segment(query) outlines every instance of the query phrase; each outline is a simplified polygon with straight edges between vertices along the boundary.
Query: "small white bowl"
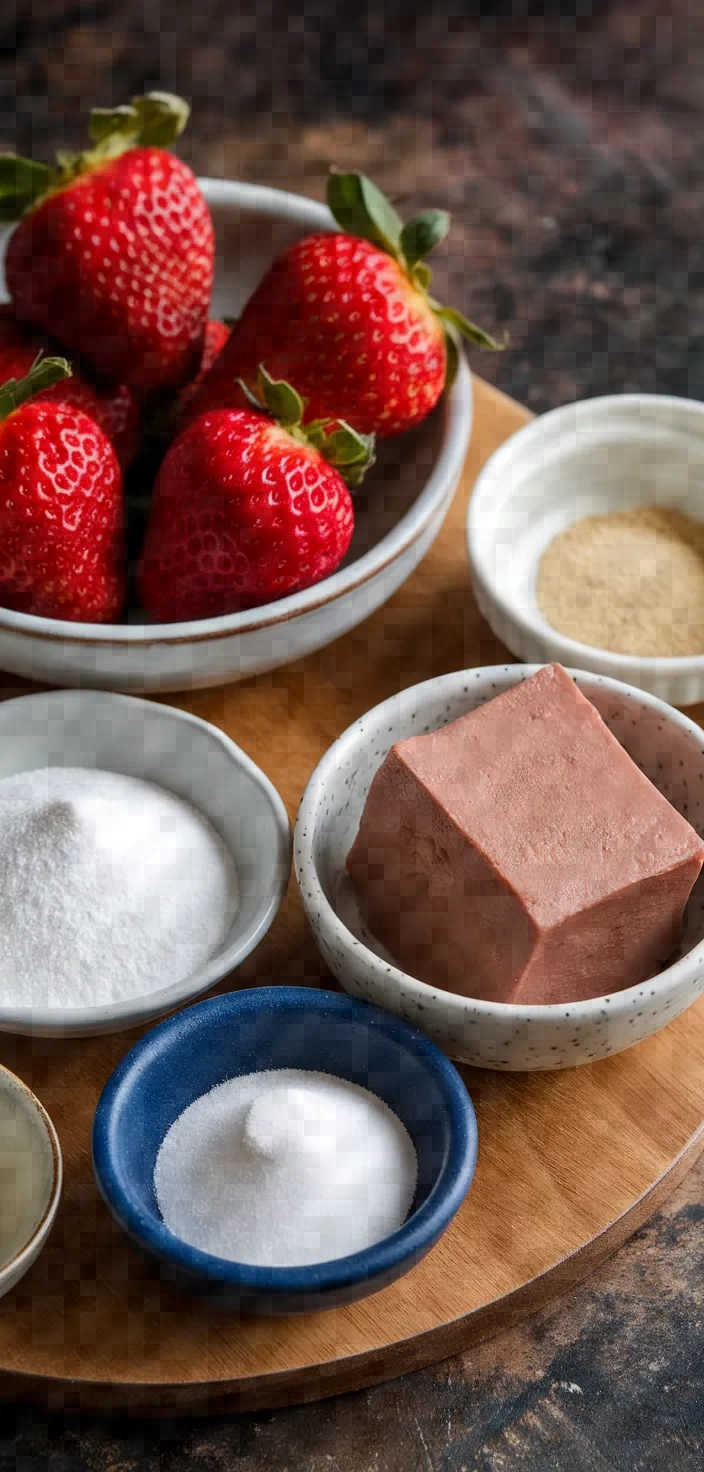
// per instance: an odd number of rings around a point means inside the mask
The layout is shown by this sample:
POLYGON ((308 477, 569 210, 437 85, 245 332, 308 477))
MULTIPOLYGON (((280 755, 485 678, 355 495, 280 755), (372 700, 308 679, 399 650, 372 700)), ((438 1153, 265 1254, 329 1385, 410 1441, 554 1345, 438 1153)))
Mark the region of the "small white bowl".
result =
POLYGON ((603 397, 571 404, 540 417, 509 439, 489 460, 477 480, 468 507, 467 534, 471 576, 478 605, 498 638, 518 657, 527 661, 558 662, 615 678, 649 691, 672 704, 685 705, 704 699, 704 654, 683 658, 649 658, 623 655, 590 646, 561 635, 545 619, 536 601, 536 578, 541 557, 552 538, 583 517, 651 505, 674 508, 704 521, 704 403, 647 393, 603 397))
MULTIPOLYGON (((43 1247, 53 1224, 61 1195, 63 1174, 61 1150, 54 1125, 38 1099, 22 1081, 4 1067, 0 1066, 0 1163, 11 1143, 28 1194, 13 1225, 0 1210, 0 1298, 9 1292, 27 1272, 43 1247)), ((2 1190, 8 1194, 9 1188, 6 1182, 2 1190)))
MULTIPOLYGON (((165 624, 134 622, 118 625, 92 625, 38 617, 0 608, 0 668, 40 682, 131 691, 163 691, 213 686, 284 665, 326 645, 364 620, 390 597, 421 561, 442 525, 462 471, 472 424, 472 390, 469 370, 462 354, 455 384, 428 419, 414 431, 379 444, 377 463, 355 497, 356 525, 351 548, 336 573, 304 591, 248 611, 204 620, 165 624)), ((217 316, 235 317, 275 256, 303 235, 337 229, 328 209, 312 200, 278 190, 223 180, 200 179, 200 185, 211 209, 216 233, 216 275, 212 311, 217 316)), ((0 230, 0 268, 7 232, 0 230)))
POLYGON ((2 1004, 0 958, 0 1031, 46 1036, 72 1036, 111 1032, 138 1026, 199 996, 235 969, 262 939, 278 912, 291 870, 291 834, 284 803, 268 778, 227 736, 210 724, 180 710, 130 697, 94 691, 57 691, 13 699, 0 704, 0 777, 47 766, 98 768, 150 781, 185 799, 210 820, 234 859, 239 885, 239 906, 225 943, 206 965, 177 985, 128 1000, 90 1008, 14 1007, 2 1004))
MULTIPOLYGON (((404 973, 366 928, 345 870, 345 860, 357 831, 371 781, 390 747, 401 739, 441 727, 529 677, 540 666, 506 665, 453 673, 413 686, 379 705, 348 728, 321 759, 304 792, 294 835, 294 861, 302 899, 323 958, 346 991, 394 1012, 421 1028, 451 1056, 481 1067, 510 1070, 561 1069, 619 1052, 656 1032, 693 1003, 704 992, 704 871, 687 907, 685 934, 676 960, 656 976, 641 985, 580 1003, 526 1006, 481 1001, 439 990, 404 973)), ((704 734, 692 721, 650 695, 601 676, 570 669, 580 689, 593 702, 615 736, 652 781, 700 834, 704 834, 704 734)))

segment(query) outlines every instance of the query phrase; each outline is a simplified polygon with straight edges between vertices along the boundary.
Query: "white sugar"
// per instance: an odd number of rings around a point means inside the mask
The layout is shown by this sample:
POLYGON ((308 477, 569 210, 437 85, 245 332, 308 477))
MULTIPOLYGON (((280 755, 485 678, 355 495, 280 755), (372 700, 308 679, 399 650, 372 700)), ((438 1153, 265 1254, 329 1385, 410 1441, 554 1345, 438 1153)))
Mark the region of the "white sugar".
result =
POLYGON ((365 1089, 325 1073, 283 1069, 249 1074, 226 1081, 194 1101, 174 1122, 161 1145, 155 1166, 154 1183, 158 1206, 166 1227, 187 1244, 228 1260, 263 1266, 302 1266, 333 1260, 369 1247, 400 1227, 408 1214, 415 1190, 417 1171, 415 1148, 403 1124, 381 1099, 365 1089))
POLYGON ((210 823, 187 803, 156 785, 119 774, 87 769, 51 767, 26 772, 0 780, 0 995, 3 1005, 83 1007, 139 997, 185 980, 214 954, 227 936, 239 900, 233 861, 210 823))

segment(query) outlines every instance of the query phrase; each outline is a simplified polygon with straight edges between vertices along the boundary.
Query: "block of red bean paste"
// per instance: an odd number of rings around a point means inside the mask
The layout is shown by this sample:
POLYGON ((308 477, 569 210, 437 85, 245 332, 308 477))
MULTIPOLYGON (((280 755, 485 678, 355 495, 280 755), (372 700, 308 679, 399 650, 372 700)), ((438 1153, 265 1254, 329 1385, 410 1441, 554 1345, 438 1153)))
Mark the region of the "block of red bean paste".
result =
POLYGON ((434 986, 481 999, 524 1004, 568 1002, 606 994, 642 982, 666 958, 681 937, 684 907, 704 860, 704 845, 692 827, 644 776, 563 668, 554 664, 438 731, 401 741, 392 748, 373 780, 347 867, 372 931, 406 972, 434 986))

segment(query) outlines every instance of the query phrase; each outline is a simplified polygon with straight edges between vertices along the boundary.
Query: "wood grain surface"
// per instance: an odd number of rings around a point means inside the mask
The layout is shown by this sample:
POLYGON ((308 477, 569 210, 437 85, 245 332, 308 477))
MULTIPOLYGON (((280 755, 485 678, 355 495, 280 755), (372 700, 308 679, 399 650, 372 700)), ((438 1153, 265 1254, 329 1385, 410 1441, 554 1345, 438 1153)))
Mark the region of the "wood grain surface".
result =
MULTIPOLYGON (((272 1320, 242 1319, 177 1292, 129 1246, 98 1197, 90 1169, 89 1139, 93 1108, 105 1079, 137 1034, 63 1042, 0 1037, 0 1060, 27 1080, 47 1106, 60 1134, 66 1169, 64 1200, 49 1246, 0 1311, 0 1390, 17 1396, 62 1394, 63 1406, 196 1411, 248 1409, 320 1397, 390 1377, 445 1356, 511 1323, 584 1275, 625 1239, 665 1199, 704 1147, 704 1002, 655 1038, 618 1057, 568 1073, 507 1076, 464 1070, 480 1123, 480 1156, 475 1182, 463 1208, 438 1246, 413 1272, 378 1295, 340 1311, 272 1320)), ((345 726, 377 701, 422 678, 506 657, 475 609, 468 585, 463 527, 467 495, 480 464, 528 416, 513 403, 478 381, 476 428, 464 479, 442 533, 423 565, 389 604, 354 633, 304 662, 238 686, 172 698, 178 704, 226 729, 274 780, 293 817, 305 782, 320 755, 345 726)), ((228 984, 327 983, 326 973, 312 943, 292 881, 284 906, 267 939, 228 984)), ((18 693, 22 683, 7 680, 1 693, 18 693)))

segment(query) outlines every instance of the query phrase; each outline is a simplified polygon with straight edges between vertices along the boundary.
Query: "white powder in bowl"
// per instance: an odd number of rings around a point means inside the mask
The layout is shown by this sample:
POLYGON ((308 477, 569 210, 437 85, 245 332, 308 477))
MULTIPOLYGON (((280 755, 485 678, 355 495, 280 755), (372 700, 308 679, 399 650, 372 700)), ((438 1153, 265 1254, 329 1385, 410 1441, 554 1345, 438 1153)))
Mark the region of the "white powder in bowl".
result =
POLYGON ((176 1120, 164 1138, 156 1160, 154 1183, 157 1203, 166 1227, 184 1242, 223 1259, 260 1266, 300 1266, 330 1261, 365 1249, 397 1230, 408 1215, 416 1187, 417 1163, 413 1142, 401 1121, 378 1096, 337 1076, 286 1068, 230 1078, 195 1100, 176 1120))
POLYGON ((52 767, 25 772, 0 780, 0 1001, 3 1006, 72 1007, 98 1006, 142 996, 187 979, 217 951, 228 934, 238 903, 238 885, 232 860, 211 824, 189 804, 154 784, 115 773, 88 769, 52 767))

